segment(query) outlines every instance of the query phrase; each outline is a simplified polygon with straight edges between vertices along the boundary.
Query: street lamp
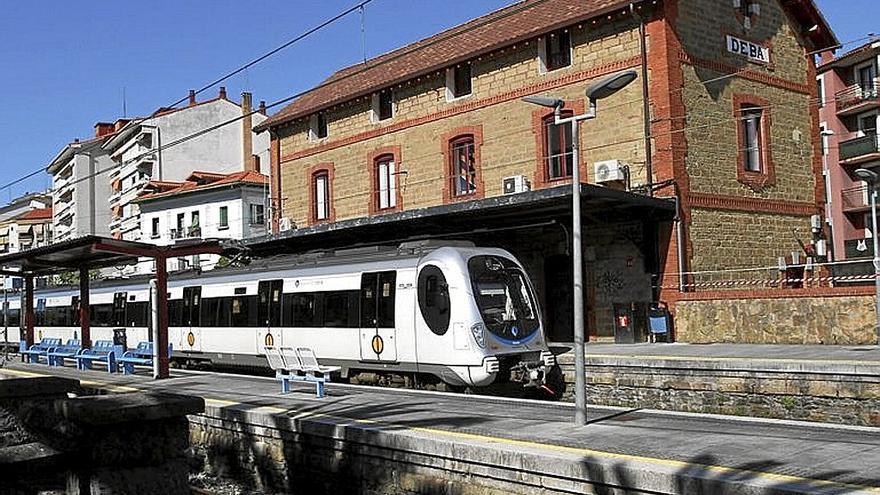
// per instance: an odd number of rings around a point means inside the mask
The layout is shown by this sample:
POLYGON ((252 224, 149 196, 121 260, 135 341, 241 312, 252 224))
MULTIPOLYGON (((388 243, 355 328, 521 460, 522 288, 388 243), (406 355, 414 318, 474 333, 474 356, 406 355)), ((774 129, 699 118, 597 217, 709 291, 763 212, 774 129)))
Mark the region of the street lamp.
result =
POLYGON ((880 253, 878 253, 878 233, 877 226, 878 222, 877 203, 877 187, 880 176, 875 172, 868 169, 860 168, 855 170, 855 175, 868 184, 870 191, 872 218, 873 261, 875 281, 875 312, 877 323, 875 328, 876 342, 880 345, 880 253))
POLYGON ((573 310, 575 365, 575 397, 576 401, 575 424, 586 425, 586 409, 585 342, 583 296, 583 271, 581 229, 580 175, 579 166, 579 122, 596 118, 598 100, 609 97, 636 79, 637 75, 634 69, 609 76, 589 86, 585 92, 590 106, 586 113, 566 118, 560 116, 566 102, 560 98, 537 96, 524 97, 522 101, 554 109, 554 125, 571 124, 573 140, 572 147, 573 164, 572 171, 572 198, 573 220, 572 236, 573 280, 573 310))

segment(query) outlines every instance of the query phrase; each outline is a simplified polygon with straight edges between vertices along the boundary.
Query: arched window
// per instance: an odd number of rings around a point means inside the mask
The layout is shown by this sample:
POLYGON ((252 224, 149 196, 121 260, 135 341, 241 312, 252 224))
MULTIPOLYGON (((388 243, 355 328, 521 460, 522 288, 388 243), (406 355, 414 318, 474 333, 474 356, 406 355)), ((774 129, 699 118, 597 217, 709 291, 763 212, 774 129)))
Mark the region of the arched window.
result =
POLYGON ((451 174, 451 190, 454 196, 458 197, 477 193, 477 178, 476 145, 475 140, 473 135, 465 135, 449 141, 450 153, 449 151, 451 174))
POLYGON ((313 174, 313 184, 314 203, 313 208, 314 220, 319 221, 326 220, 330 218, 331 199, 329 174, 327 170, 321 170, 313 174))
MULTIPOLYGON (((551 181, 571 177, 574 164, 572 123, 559 125, 555 124, 555 116, 551 114, 543 119, 544 141, 544 153, 547 170, 546 178, 551 181)), ((562 112, 561 118, 571 117, 572 112, 562 112)))
POLYGON ((375 185, 376 183, 376 210, 394 209, 397 205, 396 165, 394 155, 390 154, 384 154, 374 159, 374 172, 376 176, 375 185))

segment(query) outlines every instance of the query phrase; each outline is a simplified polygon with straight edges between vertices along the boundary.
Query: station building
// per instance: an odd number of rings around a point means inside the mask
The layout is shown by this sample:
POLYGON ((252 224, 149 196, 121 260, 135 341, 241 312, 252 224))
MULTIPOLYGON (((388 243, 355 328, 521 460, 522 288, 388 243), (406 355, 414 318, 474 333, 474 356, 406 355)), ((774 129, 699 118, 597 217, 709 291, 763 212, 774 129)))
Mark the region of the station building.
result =
POLYGON ((821 212, 823 197, 813 54, 838 43, 812 0, 525 0, 339 72, 255 128, 271 132, 270 154, 273 236, 254 246, 254 250, 315 249, 419 237, 462 238, 509 249, 524 261, 536 285, 554 340, 570 341, 570 255, 570 181, 572 167, 580 166, 584 209, 585 292, 588 330, 592 339, 612 336, 620 307, 641 307, 653 301, 674 303, 682 290, 693 290, 695 278, 680 273, 771 265, 810 237, 810 216, 821 212), (521 101, 530 94, 564 98, 566 116, 586 110, 585 87, 604 76, 631 69, 639 74, 632 84, 598 104, 598 117, 581 125, 581 156, 573 157, 571 128, 553 125, 552 110, 521 101))

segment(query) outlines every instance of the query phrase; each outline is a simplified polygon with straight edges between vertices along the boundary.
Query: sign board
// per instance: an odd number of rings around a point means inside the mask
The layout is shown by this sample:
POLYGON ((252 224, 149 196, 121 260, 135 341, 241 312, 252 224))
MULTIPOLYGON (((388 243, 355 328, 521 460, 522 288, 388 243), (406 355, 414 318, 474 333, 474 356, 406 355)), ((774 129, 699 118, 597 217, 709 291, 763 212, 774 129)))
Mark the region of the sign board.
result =
POLYGON ((769 48, 759 44, 731 36, 732 35, 726 35, 726 43, 728 52, 733 53, 739 56, 746 58, 751 62, 766 64, 770 64, 770 52, 769 48))

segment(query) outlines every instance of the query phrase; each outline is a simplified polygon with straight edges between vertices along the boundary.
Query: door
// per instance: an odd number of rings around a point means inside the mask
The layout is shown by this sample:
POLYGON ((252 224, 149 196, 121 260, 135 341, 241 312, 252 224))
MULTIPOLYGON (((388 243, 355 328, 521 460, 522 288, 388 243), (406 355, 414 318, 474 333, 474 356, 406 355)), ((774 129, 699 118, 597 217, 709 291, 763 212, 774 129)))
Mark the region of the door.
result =
POLYGON ((201 286, 197 287, 184 287, 180 321, 182 329, 183 342, 181 344, 182 350, 198 351, 202 351, 201 320, 201 286))
POLYGON ((361 359, 365 361, 396 362, 397 356, 395 318, 395 309, 396 271, 387 272, 363 273, 360 294, 360 347, 361 359))
POLYGON ((259 353, 263 353, 264 346, 273 346, 280 347, 282 344, 281 321, 283 280, 271 280, 269 281, 260 281, 258 285, 258 324, 259 326, 256 337, 256 348, 259 353))
POLYGON ((125 350, 127 347, 127 317, 126 310, 128 296, 126 292, 119 292, 114 294, 112 315, 113 335, 113 341, 114 345, 121 345, 125 350))

